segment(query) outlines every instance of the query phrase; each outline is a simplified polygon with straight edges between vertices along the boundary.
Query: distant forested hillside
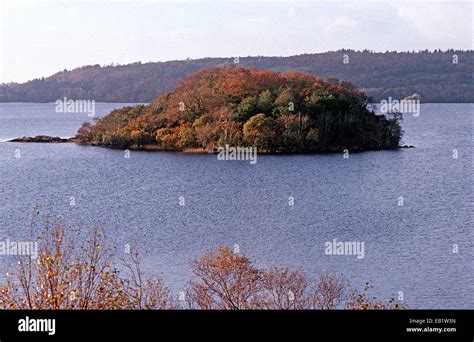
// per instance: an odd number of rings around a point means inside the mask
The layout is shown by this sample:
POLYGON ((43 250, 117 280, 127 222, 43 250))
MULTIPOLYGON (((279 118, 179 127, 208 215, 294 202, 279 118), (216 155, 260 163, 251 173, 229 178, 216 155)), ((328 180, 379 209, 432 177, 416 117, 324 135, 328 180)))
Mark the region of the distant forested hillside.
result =
POLYGON ((363 90, 376 101, 390 97, 399 99, 415 93, 420 94, 422 102, 474 102, 474 86, 472 81, 473 61, 474 51, 435 51, 374 53, 369 51, 340 50, 333 52, 282 57, 202 58, 204 59, 148 63, 139 62, 125 65, 103 66, 95 65, 60 72, 46 78, 37 79, 21 84, 15 83, 0 85, 0 102, 52 102, 65 96, 71 99, 91 99, 103 102, 150 102, 156 95, 173 90, 182 79, 203 68, 223 66, 233 64, 244 67, 251 67, 277 71, 296 70, 327 78, 333 77, 350 82, 363 90))

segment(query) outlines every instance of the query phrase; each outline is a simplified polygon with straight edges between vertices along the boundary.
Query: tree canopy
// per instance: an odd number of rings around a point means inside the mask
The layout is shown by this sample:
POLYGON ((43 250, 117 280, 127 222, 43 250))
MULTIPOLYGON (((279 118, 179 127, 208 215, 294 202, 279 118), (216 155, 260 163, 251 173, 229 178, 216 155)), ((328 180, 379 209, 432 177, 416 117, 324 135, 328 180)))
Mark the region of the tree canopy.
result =
POLYGON ((402 133, 398 116, 377 115, 367 109, 368 99, 364 93, 349 83, 333 79, 329 82, 312 75, 295 71, 279 72, 229 66, 220 68, 207 68, 197 72, 181 82, 174 92, 158 96, 149 104, 115 110, 94 124, 84 124, 76 136, 81 143, 121 148, 144 148, 151 147, 163 150, 182 150, 190 148, 211 149, 228 144, 234 146, 256 146, 260 152, 284 153, 307 152, 324 152, 348 150, 365 150, 391 148, 397 148, 402 133))

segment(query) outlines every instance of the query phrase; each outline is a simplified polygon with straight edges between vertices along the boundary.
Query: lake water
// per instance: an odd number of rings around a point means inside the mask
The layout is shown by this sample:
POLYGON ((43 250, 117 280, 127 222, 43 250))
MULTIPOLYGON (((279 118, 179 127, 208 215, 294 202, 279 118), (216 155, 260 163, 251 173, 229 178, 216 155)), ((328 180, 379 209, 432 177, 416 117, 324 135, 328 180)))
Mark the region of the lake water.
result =
MULTIPOLYGON (((35 206, 40 206, 52 216, 59 216, 67 225, 84 229, 104 227, 112 232, 119 246, 135 241, 140 241, 148 252, 146 267, 162 274, 169 285, 176 290, 181 289, 190 275, 189 260, 221 244, 231 246, 237 245, 260 266, 277 265, 303 268, 312 277, 323 271, 333 271, 345 274, 358 289, 368 280, 374 287, 371 293, 379 298, 388 298, 403 290, 404 303, 411 308, 474 308, 473 177, 473 104, 422 104, 420 117, 406 115, 402 124, 405 131, 404 142, 417 148, 351 154, 347 160, 341 154, 278 156, 259 156, 256 165, 241 161, 218 161, 215 155, 196 155, 173 153, 132 152, 129 159, 124 158, 124 151, 70 144, 34 144, 0 143, 0 240, 20 238, 25 235, 35 206), (365 242, 365 257, 324 255, 325 242, 334 240, 365 242), (185 206, 179 206, 179 197, 185 198, 185 206), (459 253, 453 253, 453 244, 458 244, 459 253), (294 197, 294 206, 289 205, 289 196, 294 197), (75 198, 75 206, 70 205, 71 196, 75 198), (458 158, 453 158, 453 150, 457 150, 458 158), (21 158, 14 157, 20 150, 21 158), (403 206, 398 205, 403 196, 403 206)), ((87 114, 57 114, 54 104, 5 104, 0 104, 0 142, 14 137, 38 135, 73 136, 82 122, 88 120, 87 114)), ((99 104, 97 110, 99 117, 124 104, 99 104)), ((0 267, 8 263, 8 257, 1 257, 0 267)))

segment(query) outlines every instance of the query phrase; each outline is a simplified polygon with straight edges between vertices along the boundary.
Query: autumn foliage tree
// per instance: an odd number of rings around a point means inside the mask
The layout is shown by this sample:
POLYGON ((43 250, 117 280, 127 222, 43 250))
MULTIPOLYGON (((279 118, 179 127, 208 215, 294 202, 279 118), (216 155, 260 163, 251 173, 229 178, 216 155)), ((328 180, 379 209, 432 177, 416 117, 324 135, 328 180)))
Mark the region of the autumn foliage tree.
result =
POLYGON ((191 262, 192 270, 197 279, 190 281, 186 297, 191 308, 208 309, 250 309, 255 307, 259 304, 259 299, 258 295, 261 289, 261 273, 258 269, 254 268, 250 260, 240 255, 232 253, 230 248, 220 247, 217 252, 209 252, 198 259, 191 262))
POLYGON ((266 115, 261 113, 251 117, 244 125, 243 128, 243 133, 246 140, 249 145, 252 146, 260 147, 261 150, 270 151, 277 146, 278 131, 278 127, 274 119, 264 116, 266 115))

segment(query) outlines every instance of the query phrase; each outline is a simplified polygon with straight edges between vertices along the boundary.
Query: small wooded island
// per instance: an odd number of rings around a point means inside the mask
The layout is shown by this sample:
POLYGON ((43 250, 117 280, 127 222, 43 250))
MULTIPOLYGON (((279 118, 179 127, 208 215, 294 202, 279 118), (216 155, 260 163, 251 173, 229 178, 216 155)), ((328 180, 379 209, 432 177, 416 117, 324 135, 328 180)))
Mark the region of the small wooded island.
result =
POLYGON ((325 82, 320 78, 296 71, 278 72, 229 66, 221 68, 210 68, 199 71, 181 82, 174 92, 160 95, 148 105, 139 105, 115 110, 93 124, 85 122, 72 141, 84 144, 118 148, 179 151, 200 150, 206 151, 222 146, 255 146, 260 153, 308 153, 339 152, 344 150, 359 151, 398 148, 402 133, 399 121, 400 115, 377 115, 368 109, 368 97, 349 83, 331 79, 325 82))

